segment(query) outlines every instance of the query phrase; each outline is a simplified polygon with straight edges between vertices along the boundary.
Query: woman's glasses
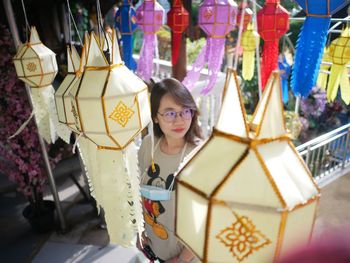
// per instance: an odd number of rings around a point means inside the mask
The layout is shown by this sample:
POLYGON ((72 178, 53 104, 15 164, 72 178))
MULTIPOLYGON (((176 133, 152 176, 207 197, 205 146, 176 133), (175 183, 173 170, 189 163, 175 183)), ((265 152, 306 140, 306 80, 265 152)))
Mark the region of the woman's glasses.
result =
POLYGON ((183 110, 178 112, 174 111, 168 111, 164 113, 159 113, 158 111, 158 114, 162 116, 165 122, 174 122, 176 119, 178 115, 183 119, 186 120, 190 120, 193 116, 193 110, 188 108, 183 109, 183 110))

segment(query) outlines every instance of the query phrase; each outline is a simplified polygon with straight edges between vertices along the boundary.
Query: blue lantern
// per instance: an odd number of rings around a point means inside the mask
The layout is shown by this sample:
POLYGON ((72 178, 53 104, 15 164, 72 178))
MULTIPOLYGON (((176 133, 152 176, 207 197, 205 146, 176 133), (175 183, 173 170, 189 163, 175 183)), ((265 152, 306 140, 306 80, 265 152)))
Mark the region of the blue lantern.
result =
POLYGON ((133 41, 133 33, 137 27, 136 18, 136 13, 131 3, 131 0, 123 0, 123 2, 116 13, 115 20, 115 27, 118 28, 122 36, 123 57, 125 64, 129 69, 134 71, 136 68, 136 63, 132 57, 133 41))
POLYGON ((307 16, 298 38, 294 64, 293 68, 291 84, 294 95, 299 96, 306 97, 309 93, 316 82, 319 70, 323 52, 326 43, 327 35, 331 19, 331 15, 337 11, 350 3, 350 0, 295 0, 304 10, 307 16))
POLYGON ((288 79, 291 71, 291 67, 288 63, 285 56, 283 55, 281 55, 278 60, 278 62, 279 70, 281 71, 280 78, 281 76, 281 80, 283 103, 287 103, 289 98, 288 97, 288 79))

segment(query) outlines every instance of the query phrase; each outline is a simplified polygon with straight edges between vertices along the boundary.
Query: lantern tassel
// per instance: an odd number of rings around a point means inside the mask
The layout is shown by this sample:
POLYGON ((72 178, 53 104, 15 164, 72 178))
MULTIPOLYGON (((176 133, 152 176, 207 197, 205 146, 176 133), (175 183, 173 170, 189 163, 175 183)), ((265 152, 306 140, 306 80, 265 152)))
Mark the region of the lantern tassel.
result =
POLYGON ((246 80, 250 80, 253 78, 254 74, 255 56, 255 52, 253 51, 243 51, 242 74, 243 79, 246 80))
POLYGON ((209 47, 208 49, 209 43, 207 39, 207 42, 203 47, 197 58, 194 63, 193 62, 192 68, 187 74, 185 78, 182 83, 185 87, 186 86, 189 91, 192 91, 196 83, 199 79, 201 70, 203 69, 206 61, 207 61, 209 52, 209 47))
POLYGON ((325 48, 327 37, 327 33, 330 23, 330 18, 321 18, 308 16, 304 23, 297 42, 297 47, 293 69, 291 83, 293 93, 297 96, 301 95, 302 97, 306 97, 316 82, 322 56, 322 52, 325 48))
POLYGON ((177 64, 181 47, 182 38, 182 34, 172 32, 172 64, 175 66, 177 64))
POLYGON ((221 66, 224 54, 225 38, 212 38, 208 37, 206 45, 203 48, 201 52, 198 56, 192 67, 191 71, 188 72, 185 78, 182 83, 191 91, 196 83, 199 79, 201 70, 203 69, 208 60, 208 75, 209 81, 207 86, 203 90, 202 88, 201 94, 205 95, 209 93, 213 89, 217 79, 217 76, 221 66))
POLYGON ((123 56, 125 64, 130 70, 135 71, 135 70, 137 66, 135 61, 132 56, 133 44, 133 36, 131 35, 124 35, 126 34, 122 35, 123 47, 123 56))
POLYGON ((150 79, 152 75, 153 63, 155 48, 156 36, 155 34, 144 34, 144 38, 142 46, 140 53, 140 57, 137 66, 137 74, 144 80, 148 80, 150 79))
POLYGON ((278 68, 278 41, 267 41, 266 43, 265 41, 262 57, 262 70, 261 75, 262 85, 263 91, 264 89, 266 84, 272 72, 278 68))
POLYGON ((213 89, 217 79, 217 76, 220 70, 222 64, 224 53, 225 47, 225 43, 226 39, 224 38, 209 38, 210 43, 209 47, 210 47, 209 51, 208 60, 208 72, 209 82, 207 86, 201 91, 201 94, 205 95, 207 94, 213 89))
POLYGON ((347 70, 345 66, 341 65, 333 64, 331 68, 331 71, 328 85, 327 90, 327 99, 332 102, 334 101, 336 97, 338 92, 339 86, 340 84, 341 90, 341 96, 345 103, 349 105, 350 99, 350 87, 349 80, 347 74, 347 70))
POLYGON ((65 141, 69 143, 70 139, 71 132, 68 127, 60 123, 59 124, 57 113, 55 106, 54 97, 54 93, 55 91, 52 85, 48 85, 39 89, 35 88, 31 89, 31 93, 33 100, 33 106, 35 114, 35 118, 38 125, 38 130, 41 136, 45 139, 47 143, 54 143, 59 136, 65 141))

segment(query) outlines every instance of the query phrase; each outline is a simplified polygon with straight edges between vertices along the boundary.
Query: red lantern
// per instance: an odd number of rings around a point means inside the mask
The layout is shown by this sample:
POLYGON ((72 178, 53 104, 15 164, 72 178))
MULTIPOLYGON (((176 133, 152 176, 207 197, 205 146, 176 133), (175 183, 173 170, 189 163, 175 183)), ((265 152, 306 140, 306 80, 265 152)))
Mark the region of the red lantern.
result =
POLYGON ((182 33, 185 31, 189 24, 189 13, 184 7, 181 0, 175 0, 171 9, 168 13, 167 18, 169 27, 172 29, 172 64, 176 66, 178 60, 181 43, 182 33))
POLYGON ((258 12, 258 31, 260 35, 265 41, 264 46, 262 57, 262 68, 261 72, 262 84, 263 89, 272 71, 278 68, 278 47, 279 39, 288 31, 289 27, 289 15, 288 11, 281 6, 279 0, 266 0, 265 6, 258 12))
POLYGON ((244 6, 242 2, 238 10, 237 17, 237 28, 241 27, 240 26, 241 19, 242 13, 242 9, 244 9, 243 27, 243 31, 245 31, 252 18, 253 12, 248 6, 247 4, 245 5, 244 6))

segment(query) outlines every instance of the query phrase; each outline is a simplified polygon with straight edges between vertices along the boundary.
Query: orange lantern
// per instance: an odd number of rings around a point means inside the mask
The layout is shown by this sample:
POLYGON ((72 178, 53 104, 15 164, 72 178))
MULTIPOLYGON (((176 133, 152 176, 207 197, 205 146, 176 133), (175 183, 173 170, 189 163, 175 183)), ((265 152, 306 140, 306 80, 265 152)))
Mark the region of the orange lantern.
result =
POLYGON ((248 25, 251 21, 253 13, 253 11, 249 8, 247 4, 245 5, 244 6, 242 2, 238 10, 237 17, 237 26, 239 29, 242 15, 242 9, 244 9, 243 27, 243 31, 245 31, 246 30, 248 25))

